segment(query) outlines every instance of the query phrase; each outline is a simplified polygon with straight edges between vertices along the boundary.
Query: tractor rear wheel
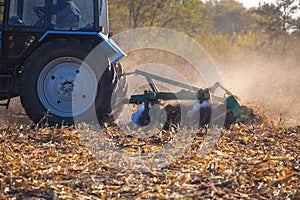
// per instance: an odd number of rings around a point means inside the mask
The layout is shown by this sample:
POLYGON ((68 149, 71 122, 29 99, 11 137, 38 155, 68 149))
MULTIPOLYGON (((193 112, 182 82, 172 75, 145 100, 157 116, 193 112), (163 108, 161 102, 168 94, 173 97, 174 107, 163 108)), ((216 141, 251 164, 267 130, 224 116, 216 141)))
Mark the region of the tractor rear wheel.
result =
POLYGON ((46 43, 34 52, 24 65, 24 83, 21 90, 21 102, 28 116, 36 123, 52 125, 69 125, 81 122, 88 122, 98 120, 99 116, 104 117, 108 115, 111 111, 111 98, 113 89, 116 83, 114 68, 110 64, 107 58, 98 54, 96 60, 90 62, 85 60, 86 56, 92 51, 92 45, 88 43, 82 43, 77 40, 66 40, 62 39, 46 43))

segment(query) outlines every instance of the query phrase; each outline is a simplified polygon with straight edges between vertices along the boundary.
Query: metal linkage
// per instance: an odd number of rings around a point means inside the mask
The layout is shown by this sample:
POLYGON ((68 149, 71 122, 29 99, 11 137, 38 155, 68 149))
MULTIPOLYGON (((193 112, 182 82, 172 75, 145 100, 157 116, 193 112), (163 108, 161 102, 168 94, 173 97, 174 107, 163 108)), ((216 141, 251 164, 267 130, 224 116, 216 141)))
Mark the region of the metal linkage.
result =
POLYGON ((129 101, 130 104, 139 104, 143 103, 145 107, 145 112, 149 115, 149 104, 150 102, 154 103, 160 100, 197 100, 201 103, 211 99, 211 94, 218 88, 223 89, 225 93, 224 97, 226 98, 225 102, 228 108, 233 112, 234 116, 241 120, 242 120, 242 111, 241 107, 234 96, 224 87, 218 82, 209 88, 203 89, 183 83, 173 80, 155 75, 144 71, 137 70, 134 72, 124 74, 127 75, 139 75, 145 77, 152 91, 144 91, 144 94, 136 95, 132 95, 129 101), (162 82, 185 89, 187 89, 176 93, 164 92, 160 92, 153 80, 156 80, 162 82))

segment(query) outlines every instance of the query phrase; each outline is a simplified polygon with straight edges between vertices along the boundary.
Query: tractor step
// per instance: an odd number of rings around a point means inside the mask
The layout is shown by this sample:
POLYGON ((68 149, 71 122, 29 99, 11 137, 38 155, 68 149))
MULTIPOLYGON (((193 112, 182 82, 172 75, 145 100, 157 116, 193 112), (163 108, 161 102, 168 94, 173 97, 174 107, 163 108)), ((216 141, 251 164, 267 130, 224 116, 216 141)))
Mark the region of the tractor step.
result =
POLYGON ((4 107, 8 108, 9 104, 10 103, 1 103, 0 106, 6 106, 4 107))
POLYGON ((0 103, 0 107, 5 106, 6 109, 8 109, 10 102, 11 98, 9 97, 6 101, 5 103, 0 103))
MULTIPOLYGON (((5 106, 7 110, 8 109, 11 99, 12 91, 14 87, 15 82, 14 77, 13 75, 5 74, 0 74, 0 80, 6 79, 10 79, 11 81, 10 80, 10 84, 9 88, 11 89, 0 89, 0 94, 3 95, 7 95, 7 99, 5 103, 0 103, 0 106, 5 106)), ((13 74, 17 73, 16 72, 17 67, 15 67, 13 74)))
POLYGON ((9 90, 0 90, 0 94, 9 94, 9 90))
POLYGON ((8 97, 6 101, 6 103, 0 103, 0 107, 3 106, 7 107, 5 108, 8 109, 10 102, 11 98, 10 95, 10 91, 8 90, 0 90, 0 94, 5 95, 9 96, 8 97))
POLYGON ((3 78, 8 78, 9 79, 14 77, 11 75, 0 75, 0 79, 3 78))

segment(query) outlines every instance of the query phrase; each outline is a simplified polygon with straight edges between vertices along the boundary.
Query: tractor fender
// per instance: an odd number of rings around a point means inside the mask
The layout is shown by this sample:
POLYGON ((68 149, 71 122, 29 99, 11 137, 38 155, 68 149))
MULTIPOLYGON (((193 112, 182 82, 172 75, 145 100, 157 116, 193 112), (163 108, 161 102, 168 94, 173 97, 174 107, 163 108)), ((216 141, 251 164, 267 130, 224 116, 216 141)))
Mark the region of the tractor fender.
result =
POLYGON ((55 37, 59 36, 61 39, 63 35, 64 36, 77 38, 83 36, 91 38, 91 37, 99 39, 99 43, 98 47, 101 48, 102 52, 107 56, 112 64, 116 63, 120 60, 126 55, 116 43, 110 38, 106 35, 100 32, 96 32, 78 31, 66 31, 54 30, 50 30, 48 31, 47 31, 40 37, 39 42, 41 43, 47 40, 48 37, 55 37))

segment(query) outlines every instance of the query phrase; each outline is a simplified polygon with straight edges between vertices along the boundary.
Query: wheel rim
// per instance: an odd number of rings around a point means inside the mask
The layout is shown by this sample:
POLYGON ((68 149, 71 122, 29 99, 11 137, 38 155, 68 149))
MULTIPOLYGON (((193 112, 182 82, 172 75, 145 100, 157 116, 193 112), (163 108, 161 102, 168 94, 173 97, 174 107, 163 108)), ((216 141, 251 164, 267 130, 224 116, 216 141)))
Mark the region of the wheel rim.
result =
POLYGON ((44 107, 50 111, 51 113, 61 117, 72 117, 80 115, 86 112, 93 104, 95 100, 97 92, 97 80, 93 70, 92 71, 91 67, 81 60, 77 58, 71 57, 62 57, 54 60, 46 65, 41 72, 38 79, 37 86, 37 90, 39 98, 44 107))

